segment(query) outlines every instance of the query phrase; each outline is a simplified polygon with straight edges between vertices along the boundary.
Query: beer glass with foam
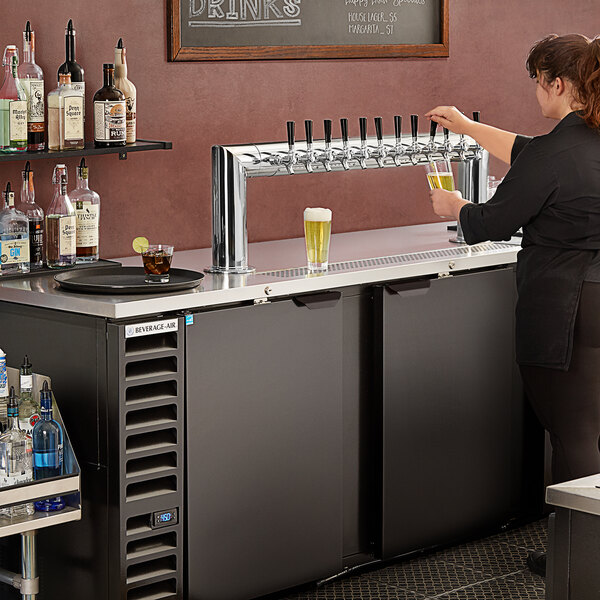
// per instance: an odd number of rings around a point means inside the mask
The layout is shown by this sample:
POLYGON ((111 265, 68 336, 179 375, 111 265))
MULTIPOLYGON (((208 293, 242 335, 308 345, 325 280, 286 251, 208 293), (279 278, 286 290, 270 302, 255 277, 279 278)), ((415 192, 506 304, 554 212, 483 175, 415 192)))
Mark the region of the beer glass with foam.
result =
POLYGON ((428 183, 431 190, 436 189, 444 189, 450 191, 455 191, 453 174, 449 159, 444 159, 442 160, 431 161, 425 165, 428 183))
POLYGON ((331 223, 332 213, 330 209, 322 208, 306 208, 304 212, 304 225, 308 267, 309 271, 314 272, 319 272, 326 271, 328 266, 328 258, 331 229, 331 223))

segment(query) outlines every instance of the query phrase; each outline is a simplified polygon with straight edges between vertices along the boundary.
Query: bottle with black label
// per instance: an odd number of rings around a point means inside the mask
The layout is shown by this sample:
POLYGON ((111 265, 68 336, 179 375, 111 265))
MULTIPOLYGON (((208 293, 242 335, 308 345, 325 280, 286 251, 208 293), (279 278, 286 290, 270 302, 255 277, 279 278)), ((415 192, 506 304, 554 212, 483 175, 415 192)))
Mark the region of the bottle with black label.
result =
POLYGON ((124 93, 115 87, 114 80, 115 64, 106 62, 103 66, 104 74, 104 85, 95 94, 93 99, 94 111, 94 138, 96 147, 126 146, 126 103, 124 93))
POLYGON ((28 217, 29 223, 30 270, 39 269, 43 267, 43 246, 44 224, 44 212, 42 208, 35 203, 35 192, 33 180, 33 172, 30 167, 30 163, 28 160, 22 173, 22 183, 20 203, 17 207, 18 210, 28 217))
POLYGON ((65 45, 66 59, 64 63, 59 67, 57 75, 57 81, 60 81, 60 74, 71 74, 71 83, 74 90, 79 90, 85 95, 84 69, 76 62, 75 55, 76 46, 75 42, 76 32, 73 26, 72 20, 69 20, 65 32, 65 45))

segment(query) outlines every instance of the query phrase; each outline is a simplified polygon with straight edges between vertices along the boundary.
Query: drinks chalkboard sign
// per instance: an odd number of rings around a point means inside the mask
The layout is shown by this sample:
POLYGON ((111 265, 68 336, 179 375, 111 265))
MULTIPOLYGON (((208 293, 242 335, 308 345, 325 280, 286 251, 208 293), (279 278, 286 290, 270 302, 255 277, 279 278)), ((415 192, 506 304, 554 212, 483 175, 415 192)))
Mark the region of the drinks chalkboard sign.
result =
POLYGON ((448 22, 449 0, 168 0, 169 20, 169 61, 285 59, 326 58, 421 57, 448 57, 448 22))

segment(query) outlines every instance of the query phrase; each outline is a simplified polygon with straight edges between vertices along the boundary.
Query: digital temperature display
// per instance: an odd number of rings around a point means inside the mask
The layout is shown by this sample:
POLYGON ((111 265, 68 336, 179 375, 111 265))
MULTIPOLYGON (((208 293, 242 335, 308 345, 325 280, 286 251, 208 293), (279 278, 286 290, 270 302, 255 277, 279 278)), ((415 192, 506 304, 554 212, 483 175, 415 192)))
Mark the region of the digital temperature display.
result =
POLYGON ((154 529, 176 524, 177 524, 178 520, 178 508, 168 510, 156 512, 152 514, 150 526, 154 529))

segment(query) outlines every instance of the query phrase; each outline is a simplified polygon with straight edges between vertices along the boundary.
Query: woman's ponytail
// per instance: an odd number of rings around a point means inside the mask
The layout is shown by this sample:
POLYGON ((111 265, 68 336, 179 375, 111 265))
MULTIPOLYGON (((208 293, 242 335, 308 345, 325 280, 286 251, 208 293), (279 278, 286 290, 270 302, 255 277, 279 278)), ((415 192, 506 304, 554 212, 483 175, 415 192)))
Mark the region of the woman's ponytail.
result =
POLYGON ((600 36, 591 40, 581 58, 578 71, 578 94, 580 103, 583 105, 582 116, 588 126, 592 128, 600 130, 600 36))

